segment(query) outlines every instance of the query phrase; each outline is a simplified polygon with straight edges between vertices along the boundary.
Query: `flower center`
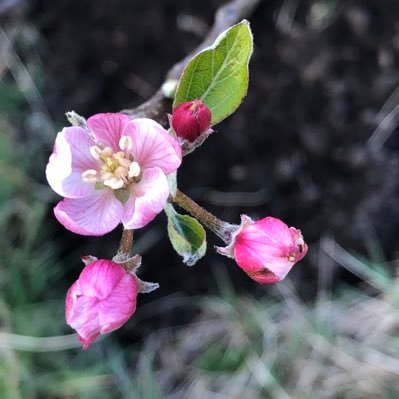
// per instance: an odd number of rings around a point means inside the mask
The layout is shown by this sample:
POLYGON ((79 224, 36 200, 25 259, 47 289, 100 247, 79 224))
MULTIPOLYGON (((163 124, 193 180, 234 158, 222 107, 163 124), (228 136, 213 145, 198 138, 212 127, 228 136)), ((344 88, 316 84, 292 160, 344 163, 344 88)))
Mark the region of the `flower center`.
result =
POLYGON ((140 181, 142 175, 140 165, 134 161, 133 157, 130 152, 132 148, 132 141, 130 137, 126 136, 122 136, 119 142, 120 151, 114 153, 111 147, 100 148, 99 146, 93 146, 90 148, 90 152, 94 159, 98 160, 99 166, 99 170, 91 169, 87 170, 82 173, 82 178, 84 182, 89 183, 101 184, 116 190, 127 187, 134 182, 136 183, 140 181))

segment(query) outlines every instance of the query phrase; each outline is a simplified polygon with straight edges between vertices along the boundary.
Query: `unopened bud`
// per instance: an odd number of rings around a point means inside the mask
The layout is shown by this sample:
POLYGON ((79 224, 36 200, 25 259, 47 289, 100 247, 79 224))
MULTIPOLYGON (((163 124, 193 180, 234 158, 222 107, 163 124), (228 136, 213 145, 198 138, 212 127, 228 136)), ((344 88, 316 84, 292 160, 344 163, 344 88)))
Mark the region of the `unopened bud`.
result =
POLYGON ((235 259, 239 267, 245 271, 253 280, 263 284, 279 282, 284 279, 295 263, 299 261, 306 255, 308 248, 300 231, 293 227, 288 227, 285 223, 278 219, 271 217, 266 217, 255 222, 246 215, 242 215, 242 219, 241 224, 233 234, 230 242, 227 247, 217 249, 220 254, 230 257, 235 259))
POLYGON ((172 126, 177 136, 185 139, 193 143, 199 136, 210 128, 211 122, 211 111, 201 100, 197 99, 196 100, 180 104, 173 112, 171 119, 172 126))
POLYGON ((93 261, 94 257, 84 257, 83 262, 90 262, 83 270, 78 279, 70 288, 67 293, 65 310, 67 324, 77 331, 84 350, 87 349, 97 336, 116 330, 126 323, 136 310, 136 302, 140 287, 136 276, 126 271, 124 267, 112 261, 103 259, 93 261))

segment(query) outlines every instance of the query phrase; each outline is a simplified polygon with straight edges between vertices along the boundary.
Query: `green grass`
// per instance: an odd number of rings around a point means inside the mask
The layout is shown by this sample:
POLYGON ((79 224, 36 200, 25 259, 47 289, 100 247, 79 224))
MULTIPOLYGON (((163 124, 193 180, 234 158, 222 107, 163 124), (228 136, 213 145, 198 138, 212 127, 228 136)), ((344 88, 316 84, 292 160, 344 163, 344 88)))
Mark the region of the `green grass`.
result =
MULTIPOLYGON (((374 397, 389 399, 399 394, 399 337, 399 309, 397 296, 391 294, 398 286, 397 282, 391 279, 391 286, 385 291, 368 295, 367 291, 346 287, 341 295, 329 300, 320 300, 312 304, 304 304, 295 294, 293 288, 288 281, 279 285, 281 293, 272 299, 266 296, 260 300, 239 296, 232 292, 215 297, 199 298, 201 316, 193 323, 185 327, 155 334, 149 340, 149 347, 142 350, 153 354, 158 381, 166 381, 160 388, 165 396, 180 393, 179 397, 198 398, 202 397, 241 398, 339 398, 348 399, 374 397), (173 386, 173 381, 180 382, 173 386)), ((378 278, 374 270, 364 263, 363 268, 372 276, 378 278)))

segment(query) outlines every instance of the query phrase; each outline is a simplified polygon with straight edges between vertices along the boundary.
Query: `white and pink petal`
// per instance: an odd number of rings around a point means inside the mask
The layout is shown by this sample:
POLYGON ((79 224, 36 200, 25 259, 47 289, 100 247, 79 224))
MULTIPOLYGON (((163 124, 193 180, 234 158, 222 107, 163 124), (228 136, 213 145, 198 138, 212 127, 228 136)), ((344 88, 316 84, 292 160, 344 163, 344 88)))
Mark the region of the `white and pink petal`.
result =
POLYGON ((100 333, 101 327, 99 323, 98 313, 99 301, 96 297, 85 297, 81 294, 79 279, 69 289, 66 296, 66 303, 65 312, 67 324, 77 331, 79 338, 83 345, 83 349, 86 349, 100 333))
POLYGON ((135 161, 138 162, 142 169, 146 169, 156 167, 160 168, 166 175, 176 170, 180 166, 182 159, 181 149, 179 144, 176 139, 169 134, 159 123, 147 118, 139 118, 131 121, 126 127, 123 134, 129 136, 132 140, 133 147, 131 151, 135 161))
POLYGON ((126 274, 125 270, 122 266, 107 260, 97 260, 84 268, 79 277, 80 287, 82 295, 93 297, 95 296, 100 300, 106 299, 114 290, 119 284, 122 279, 126 274))
POLYGON ((127 221, 131 220, 134 214, 135 208, 136 199, 135 194, 134 196, 131 189, 129 198, 123 205, 123 214, 121 220, 122 224, 124 222, 122 221, 127 221))
POLYGON ((120 150, 119 145, 119 141, 126 126, 130 122, 130 118, 126 115, 119 113, 100 113, 93 116, 87 119, 87 124, 89 128, 94 134, 99 143, 105 146, 111 147, 115 153, 120 150))
POLYGON ((46 168, 46 176, 50 186, 56 193, 67 198, 79 198, 89 195, 94 189, 93 185, 83 182, 81 175, 85 170, 92 169, 96 169, 98 166, 97 162, 91 157, 89 149, 94 143, 89 135, 83 128, 77 127, 69 127, 64 129, 57 135, 53 151, 46 168))
POLYGON ((131 274, 125 272, 123 277, 114 288, 111 295, 104 299, 101 303, 99 314, 99 320, 102 327, 101 333, 105 333, 113 331, 119 328, 128 321, 136 309, 137 299, 139 288, 137 278, 131 274))
POLYGON ((106 189, 101 190, 97 190, 90 196, 83 198, 71 199, 67 198, 62 201, 54 208, 54 212, 57 219, 67 229, 77 234, 99 236, 107 233, 114 229, 120 222, 124 211, 123 205, 115 196, 112 190, 106 189))
POLYGON ((122 219, 123 224, 126 229, 137 229, 143 227, 153 220, 163 209, 169 196, 169 188, 166 176, 160 168, 155 167, 155 168, 145 169, 140 183, 131 186, 131 195, 135 197, 135 206, 133 214, 130 219, 122 219))
POLYGON ((275 244, 276 246, 280 245, 282 250, 287 248, 292 242, 293 233, 290 229, 284 222, 279 219, 272 217, 265 217, 265 218, 258 220, 252 225, 245 230, 245 234, 249 233, 252 234, 258 235, 261 239, 269 244, 275 244))

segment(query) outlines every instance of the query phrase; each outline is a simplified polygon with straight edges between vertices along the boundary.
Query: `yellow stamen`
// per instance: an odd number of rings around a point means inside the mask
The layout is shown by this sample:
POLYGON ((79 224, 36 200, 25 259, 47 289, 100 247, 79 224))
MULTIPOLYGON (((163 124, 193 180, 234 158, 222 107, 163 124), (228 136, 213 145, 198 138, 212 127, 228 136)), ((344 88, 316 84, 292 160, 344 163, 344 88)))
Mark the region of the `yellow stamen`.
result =
POLYGON ((120 166, 119 167, 118 166, 114 172, 115 177, 119 178, 119 179, 124 177, 126 176, 128 172, 127 168, 120 166))
POLYGON ((122 136, 119 141, 119 146, 121 151, 114 152, 111 147, 106 147, 94 146, 90 147, 90 152, 93 158, 98 161, 99 170, 90 169, 82 173, 82 178, 84 182, 93 183, 99 182, 115 190, 129 186, 130 184, 139 182, 141 178, 141 169, 139 164, 133 160, 132 156, 129 152, 133 146, 132 139, 128 136, 122 136))
POLYGON ((110 157, 113 155, 113 151, 111 147, 105 147, 101 152, 101 158, 110 157))

